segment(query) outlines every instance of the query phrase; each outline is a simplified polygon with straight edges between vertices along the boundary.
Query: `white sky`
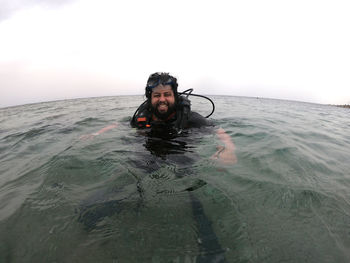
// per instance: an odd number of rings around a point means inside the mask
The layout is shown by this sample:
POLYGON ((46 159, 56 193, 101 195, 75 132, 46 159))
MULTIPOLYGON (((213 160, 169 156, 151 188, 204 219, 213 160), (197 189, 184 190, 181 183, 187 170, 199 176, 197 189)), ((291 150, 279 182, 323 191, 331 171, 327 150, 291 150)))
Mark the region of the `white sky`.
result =
POLYGON ((319 0, 246 0, 242 1, 224 0, 179 0, 175 1, 161 0, 64 0, 41 1, 37 0, 0 0, 0 107, 43 101, 72 98, 113 95, 143 94, 146 80, 151 73, 158 71, 169 72, 179 78, 179 91, 189 88, 200 94, 249 96, 274 98, 333 104, 350 104, 350 1, 331 0, 327 1, 319 0))

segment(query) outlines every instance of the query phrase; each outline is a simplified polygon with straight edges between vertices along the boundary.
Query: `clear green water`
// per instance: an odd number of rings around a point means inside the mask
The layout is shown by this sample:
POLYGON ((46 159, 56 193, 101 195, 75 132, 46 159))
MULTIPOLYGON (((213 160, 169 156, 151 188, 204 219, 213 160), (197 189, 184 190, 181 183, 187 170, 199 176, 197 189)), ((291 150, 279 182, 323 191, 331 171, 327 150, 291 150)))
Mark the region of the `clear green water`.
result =
MULTIPOLYGON (((220 143, 213 132, 194 130, 187 135, 170 141, 151 140, 129 127, 128 120, 142 100, 141 96, 84 99, 44 103, 0 109, 0 262, 350 262, 350 256, 350 113, 349 109, 314 104, 264 99, 212 96, 217 108, 212 117, 217 125, 224 128, 236 144, 237 165, 223 166, 210 159, 220 143), (90 140, 79 140, 82 135, 92 133, 116 121, 120 126, 90 140)), ((192 108, 206 116, 210 111, 210 103, 195 97, 192 108)))

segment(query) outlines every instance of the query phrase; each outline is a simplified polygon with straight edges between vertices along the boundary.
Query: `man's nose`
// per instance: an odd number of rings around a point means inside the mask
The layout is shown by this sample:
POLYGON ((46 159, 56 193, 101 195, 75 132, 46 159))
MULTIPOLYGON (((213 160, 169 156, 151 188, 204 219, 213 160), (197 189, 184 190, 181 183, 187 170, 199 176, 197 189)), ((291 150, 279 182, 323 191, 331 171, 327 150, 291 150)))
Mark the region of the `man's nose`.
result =
POLYGON ((165 101, 165 96, 163 94, 161 95, 159 100, 161 101, 165 101))

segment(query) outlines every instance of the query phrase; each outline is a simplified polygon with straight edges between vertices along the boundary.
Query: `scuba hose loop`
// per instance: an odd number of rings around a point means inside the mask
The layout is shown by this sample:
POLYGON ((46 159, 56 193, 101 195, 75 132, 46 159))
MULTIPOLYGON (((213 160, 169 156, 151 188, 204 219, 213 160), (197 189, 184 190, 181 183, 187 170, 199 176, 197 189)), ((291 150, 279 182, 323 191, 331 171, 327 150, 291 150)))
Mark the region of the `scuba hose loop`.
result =
POLYGON ((210 101, 212 105, 212 109, 211 113, 204 117, 207 118, 208 118, 214 113, 215 109, 215 105, 213 101, 209 98, 203 95, 196 94, 192 93, 193 91, 193 89, 188 89, 183 92, 179 92, 179 95, 187 95, 186 98, 188 98, 188 96, 194 96, 204 98, 210 101))

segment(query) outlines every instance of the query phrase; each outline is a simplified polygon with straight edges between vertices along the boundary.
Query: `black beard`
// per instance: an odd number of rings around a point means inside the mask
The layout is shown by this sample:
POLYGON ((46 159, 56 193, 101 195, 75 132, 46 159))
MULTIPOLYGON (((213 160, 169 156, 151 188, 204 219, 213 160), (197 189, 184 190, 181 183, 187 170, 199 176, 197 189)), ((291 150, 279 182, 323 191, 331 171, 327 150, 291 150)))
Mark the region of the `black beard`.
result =
POLYGON ((162 113, 158 111, 158 107, 160 104, 161 103, 157 103, 154 107, 153 104, 151 107, 153 112, 157 118, 164 121, 167 120, 170 115, 175 112, 175 104, 171 106, 167 103, 165 104, 169 107, 168 108, 167 112, 163 113, 162 113))

